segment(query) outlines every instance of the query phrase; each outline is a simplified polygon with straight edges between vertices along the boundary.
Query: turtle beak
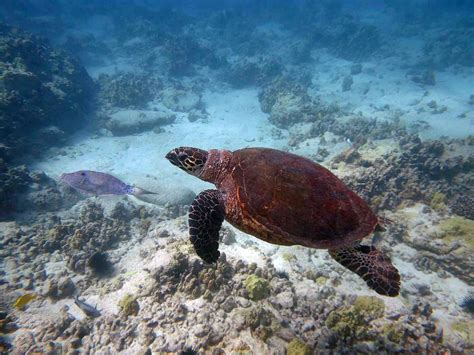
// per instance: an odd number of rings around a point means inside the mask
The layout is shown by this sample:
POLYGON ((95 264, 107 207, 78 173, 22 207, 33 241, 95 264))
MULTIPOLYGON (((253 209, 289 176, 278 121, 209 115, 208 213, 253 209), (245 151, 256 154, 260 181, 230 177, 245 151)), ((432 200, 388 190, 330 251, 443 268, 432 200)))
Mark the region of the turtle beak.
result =
POLYGON ((178 153, 176 149, 174 149, 165 155, 166 159, 170 161, 173 165, 180 167, 181 166, 180 162, 178 158, 178 153))

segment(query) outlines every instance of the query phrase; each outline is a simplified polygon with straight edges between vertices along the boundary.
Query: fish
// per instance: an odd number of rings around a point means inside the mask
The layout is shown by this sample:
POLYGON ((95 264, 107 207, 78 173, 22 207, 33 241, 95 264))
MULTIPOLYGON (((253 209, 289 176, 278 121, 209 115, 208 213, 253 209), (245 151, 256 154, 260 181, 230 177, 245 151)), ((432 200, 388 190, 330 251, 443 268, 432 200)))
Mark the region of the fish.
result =
POLYGON ((29 303, 35 299, 36 299, 37 295, 33 293, 27 293, 17 298, 13 305, 13 307, 17 309, 17 310, 21 310, 29 303))
POLYGON ((97 308, 90 305, 78 299, 80 298, 76 297, 74 298, 74 302, 76 305, 78 307, 89 317, 95 318, 100 316, 101 314, 99 310, 97 308))
POLYGON ((78 191, 83 193, 97 195, 125 195, 127 194, 137 196, 149 194, 156 194, 156 193, 142 189, 136 186, 130 185, 107 173, 88 170, 81 170, 75 172, 62 174, 59 179, 62 183, 66 184, 78 191))

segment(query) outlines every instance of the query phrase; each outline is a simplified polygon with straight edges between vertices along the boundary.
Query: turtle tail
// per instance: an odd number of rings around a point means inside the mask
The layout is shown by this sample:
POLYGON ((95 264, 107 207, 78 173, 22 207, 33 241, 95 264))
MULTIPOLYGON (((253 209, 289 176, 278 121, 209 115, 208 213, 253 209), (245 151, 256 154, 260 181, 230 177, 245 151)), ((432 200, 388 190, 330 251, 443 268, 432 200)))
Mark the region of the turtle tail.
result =
POLYGON ((399 295, 400 287, 400 275, 397 269, 392 263, 390 259, 374 247, 357 244, 357 245, 343 247, 329 250, 330 256, 343 266, 357 274, 366 281, 367 285, 381 295, 394 297, 399 295))

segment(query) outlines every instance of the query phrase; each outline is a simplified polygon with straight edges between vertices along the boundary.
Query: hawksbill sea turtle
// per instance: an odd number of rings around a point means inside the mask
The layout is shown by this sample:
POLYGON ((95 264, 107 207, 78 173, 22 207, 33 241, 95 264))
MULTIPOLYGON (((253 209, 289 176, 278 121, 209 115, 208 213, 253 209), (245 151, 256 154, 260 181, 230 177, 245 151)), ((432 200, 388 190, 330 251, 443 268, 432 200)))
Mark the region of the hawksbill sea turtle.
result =
POLYGON ((370 208, 367 203, 327 169, 309 159, 278 150, 265 148, 249 148, 233 151, 212 149, 208 151, 190 147, 179 147, 170 151, 166 157, 172 164, 205 181, 215 184, 217 189, 205 190, 198 194, 189 209, 189 231, 191 241, 197 254, 207 263, 215 263, 221 254, 218 250, 219 232, 224 219, 242 231, 270 243, 287 246, 295 245, 328 250, 331 257, 343 266, 362 277, 370 288, 385 296, 398 296, 400 288, 400 275, 387 256, 373 246, 361 245, 359 241, 381 227, 381 221, 370 208))

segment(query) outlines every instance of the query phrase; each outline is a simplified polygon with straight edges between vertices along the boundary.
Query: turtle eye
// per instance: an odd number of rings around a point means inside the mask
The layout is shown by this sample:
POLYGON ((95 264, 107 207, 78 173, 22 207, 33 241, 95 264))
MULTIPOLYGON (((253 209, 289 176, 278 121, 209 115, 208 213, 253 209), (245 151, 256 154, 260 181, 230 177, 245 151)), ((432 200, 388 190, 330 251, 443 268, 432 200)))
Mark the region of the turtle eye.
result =
POLYGON ((185 162, 188 157, 189 156, 185 153, 182 153, 182 152, 178 154, 178 158, 181 162, 185 162))
POLYGON ((85 172, 81 172, 81 176, 85 176, 87 174, 85 172))

